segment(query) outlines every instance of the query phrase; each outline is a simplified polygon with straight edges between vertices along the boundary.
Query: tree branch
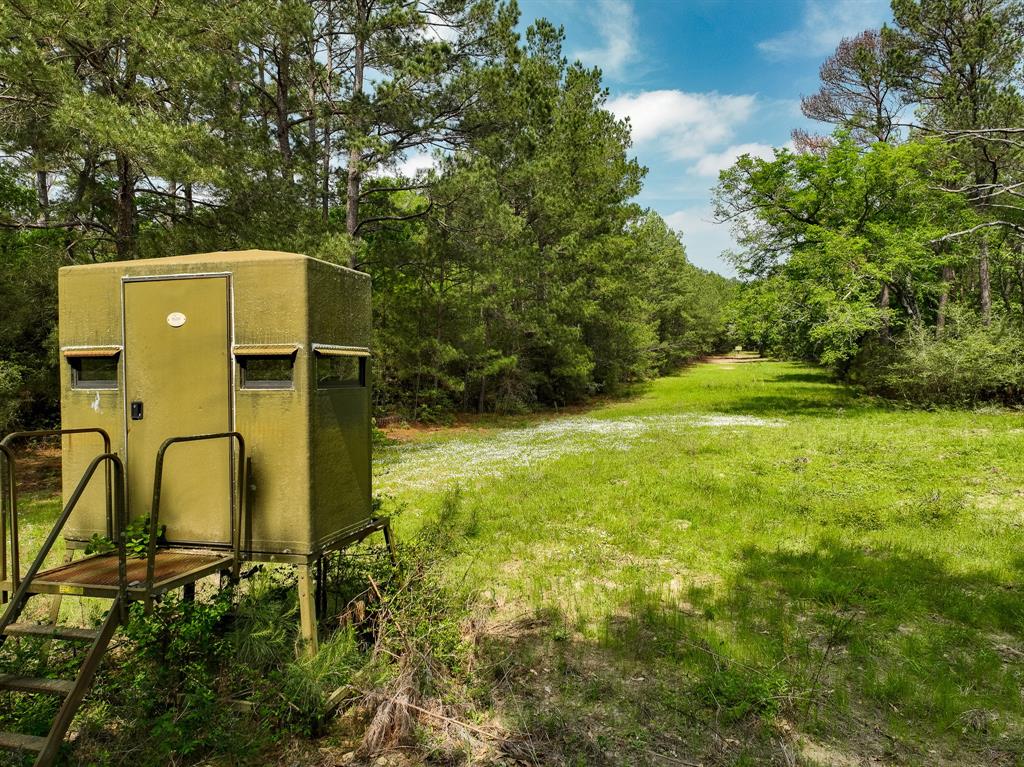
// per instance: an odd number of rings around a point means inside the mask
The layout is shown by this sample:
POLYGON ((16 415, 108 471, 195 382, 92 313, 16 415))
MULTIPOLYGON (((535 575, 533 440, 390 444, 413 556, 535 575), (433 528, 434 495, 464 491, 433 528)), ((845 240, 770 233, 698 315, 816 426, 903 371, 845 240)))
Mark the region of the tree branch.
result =
POLYGON ((431 201, 426 208, 421 211, 407 215, 395 216, 381 216, 368 218, 363 220, 358 223, 353 234, 357 234, 362 227, 367 224, 384 221, 402 221, 420 218, 430 213, 433 208, 433 202, 431 201))

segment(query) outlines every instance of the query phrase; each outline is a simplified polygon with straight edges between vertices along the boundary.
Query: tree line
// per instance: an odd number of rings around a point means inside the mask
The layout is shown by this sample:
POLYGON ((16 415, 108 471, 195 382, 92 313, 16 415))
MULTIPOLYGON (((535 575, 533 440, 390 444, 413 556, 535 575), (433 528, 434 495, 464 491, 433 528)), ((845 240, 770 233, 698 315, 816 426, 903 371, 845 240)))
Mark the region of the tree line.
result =
POLYGON ((801 101, 805 116, 834 126, 829 136, 794 131, 793 148, 778 150, 771 161, 745 157, 721 175, 715 198, 719 220, 732 221, 739 248, 730 256, 746 282, 734 311, 739 338, 765 351, 817 361, 880 392, 922 401, 966 403, 989 399, 1020 402, 1024 390, 1024 6, 1016 0, 892 0, 892 24, 844 40, 820 68, 821 89, 801 101))
POLYGON ((630 155, 630 126, 608 112, 600 72, 563 56, 563 32, 542 18, 518 35, 519 8, 486 0, 11 0, 0 7, 0 271, 0 427, 56 418, 56 269, 64 265, 251 247, 297 251, 366 271, 374 280, 376 412, 432 420, 456 410, 507 412, 576 401, 621 387, 722 346, 733 282, 690 265, 678 236, 658 215, 635 204, 645 171, 630 155))

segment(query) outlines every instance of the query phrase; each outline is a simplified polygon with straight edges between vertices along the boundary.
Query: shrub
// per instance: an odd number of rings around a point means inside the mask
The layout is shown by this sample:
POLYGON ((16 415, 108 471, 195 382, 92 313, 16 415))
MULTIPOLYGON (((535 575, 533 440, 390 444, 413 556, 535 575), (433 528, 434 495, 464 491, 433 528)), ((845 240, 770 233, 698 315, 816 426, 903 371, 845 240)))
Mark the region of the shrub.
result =
POLYGON ((23 372, 20 366, 6 360, 0 360, 0 433, 10 429, 19 410, 21 403, 20 397, 23 380, 23 372))
POLYGON ((986 400, 1019 402, 1024 384, 1024 334, 1007 322, 995 319, 986 327, 972 313, 959 309, 953 309, 943 333, 924 327, 911 328, 897 341, 892 359, 868 384, 872 387, 909 400, 923 403, 967 405, 986 400))

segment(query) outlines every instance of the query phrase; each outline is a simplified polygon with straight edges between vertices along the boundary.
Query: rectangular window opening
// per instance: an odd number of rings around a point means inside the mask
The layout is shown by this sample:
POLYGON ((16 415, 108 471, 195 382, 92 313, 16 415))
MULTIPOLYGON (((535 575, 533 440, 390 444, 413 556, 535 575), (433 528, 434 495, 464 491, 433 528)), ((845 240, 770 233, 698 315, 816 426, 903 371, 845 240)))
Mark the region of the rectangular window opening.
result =
POLYGON ((239 356, 238 360, 241 371, 241 388, 246 389, 291 389, 293 385, 295 353, 288 354, 264 354, 239 356))
POLYGON ((345 388, 357 388, 366 386, 366 356, 349 356, 316 354, 316 377, 318 389, 345 388))
POLYGON ((68 357, 72 372, 72 387, 76 389, 118 389, 118 355, 105 354, 103 355, 84 355, 68 357))

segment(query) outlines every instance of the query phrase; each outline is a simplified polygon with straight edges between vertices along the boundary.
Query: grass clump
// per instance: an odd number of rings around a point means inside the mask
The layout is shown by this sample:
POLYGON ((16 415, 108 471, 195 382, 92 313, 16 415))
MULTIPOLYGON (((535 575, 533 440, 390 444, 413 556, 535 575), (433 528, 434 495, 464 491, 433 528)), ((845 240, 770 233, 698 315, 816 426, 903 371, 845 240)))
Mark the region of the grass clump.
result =
POLYGON ((81 739, 74 756, 102 764, 159 763, 156 739, 193 738, 194 748, 180 763, 283 760, 366 763, 396 749, 409 762, 456 764, 658 765, 682 763, 767 765, 887 763, 917 765, 1013 765, 1024 751, 1024 473, 1019 460, 1024 416, 1014 411, 909 410, 835 384, 823 371, 782 362, 703 364, 655 383, 637 397, 552 423, 538 419, 437 433, 381 448, 376 482, 403 542, 397 569, 377 550, 359 549, 332 563, 323 649, 315 661, 295 661, 294 581, 284 571, 251 572, 224 612, 213 599, 200 609, 169 602, 164 623, 138 629, 145 651, 137 664, 104 671, 111 692, 94 697, 80 730, 106 738, 106 752, 81 739), (237 696, 255 704, 232 719, 192 714, 237 696), (118 690, 157 701, 145 718, 118 690), (179 719, 205 730, 176 733, 179 719), (150 733, 154 720, 171 722, 157 737, 150 733))
POLYGON ((826 371, 794 364, 740 359, 699 366, 655 382, 640 396, 562 421, 556 442, 553 428, 532 426, 435 435, 385 449, 380 485, 408 507, 398 531, 406 536, 423 526, 446 492, 440 479, 453 464, 466 479, 463 504, 476 529, 444 568, 445 577, 472 599, 478 620, 473 664, 481 680, 477 700, 518 740, 524 737, 544 764, 667 764, 673 759, 709 764, 859 763, 873 759, 905 764, 1005 764, 1024 751, 1024 608, 1021 548, 1024 543, 1024 472, 1018 459, 1024 416, 1006 409, 914 411, 834 383, 826 371), (462 460, 476 450, 492 463, 462 460))

